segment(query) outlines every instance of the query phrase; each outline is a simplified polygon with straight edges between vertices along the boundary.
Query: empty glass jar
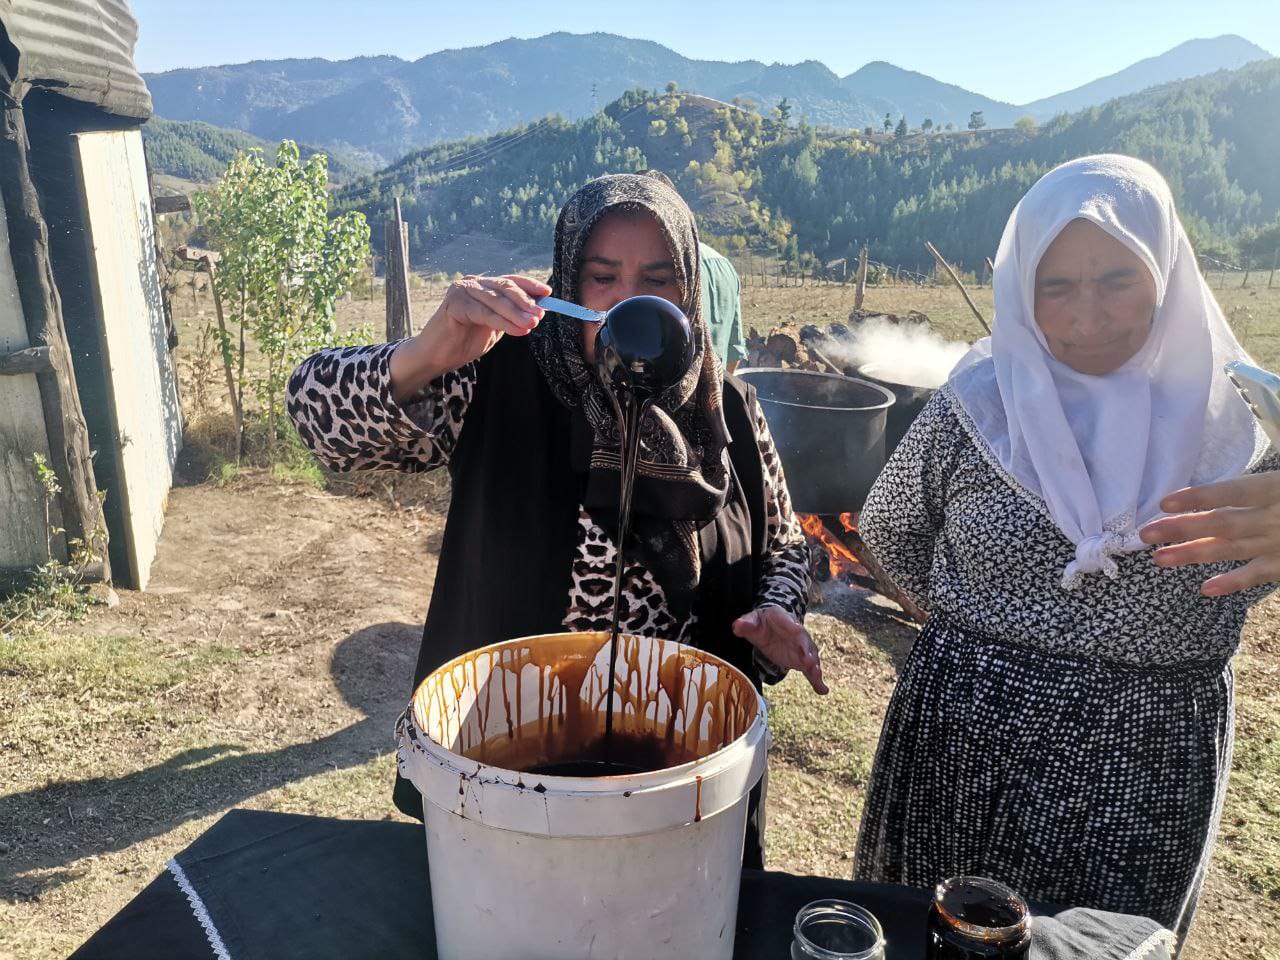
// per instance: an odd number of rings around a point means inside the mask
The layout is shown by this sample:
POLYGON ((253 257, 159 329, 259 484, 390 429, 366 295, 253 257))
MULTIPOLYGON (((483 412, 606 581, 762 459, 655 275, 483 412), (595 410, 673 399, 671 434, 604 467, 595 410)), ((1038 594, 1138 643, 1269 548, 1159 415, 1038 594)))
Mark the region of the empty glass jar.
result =
POLYGON ((794 925, 790 960, 884 960, 885 941, 880 923, 870 912, 859 906, 845 901, 829 899, 810 902, 798 912, 794 925))

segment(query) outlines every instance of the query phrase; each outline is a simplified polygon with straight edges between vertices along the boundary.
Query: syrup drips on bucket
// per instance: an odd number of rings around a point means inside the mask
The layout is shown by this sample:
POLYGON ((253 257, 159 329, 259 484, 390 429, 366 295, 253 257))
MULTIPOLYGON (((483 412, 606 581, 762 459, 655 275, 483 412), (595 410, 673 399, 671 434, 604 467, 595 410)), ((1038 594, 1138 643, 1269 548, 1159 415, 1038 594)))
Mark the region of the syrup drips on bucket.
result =
POLYGON ((419 728, 437 742, 480 764, 525 773, 524 784, 534 789, 537 776, 591 775, 550 771, 550 765, 603 762, 604 708, 610 681, 617 687, 611 761, 652 770, 677 766, 708 756, 746 733, 758 714, 758 698, 749 681, 713 656, 672 641, 620 634, 614 676, 604 672, 602 653, 611 639, 604 631, 541 636, 469 652, 434 672, 416 691, 413 710, 419 728))

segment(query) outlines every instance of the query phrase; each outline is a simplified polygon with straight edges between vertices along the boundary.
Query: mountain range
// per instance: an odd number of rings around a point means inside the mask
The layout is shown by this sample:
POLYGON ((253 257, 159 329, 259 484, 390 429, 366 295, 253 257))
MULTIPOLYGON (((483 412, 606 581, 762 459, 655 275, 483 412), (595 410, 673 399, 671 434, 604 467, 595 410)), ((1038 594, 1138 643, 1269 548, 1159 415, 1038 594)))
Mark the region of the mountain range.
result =
POLYGON ((566 198, 583 182, 602 173, 652 168, 670 175, 697 215, 701 230, 728 253, 778 258, 791 270, 853 259, 864 244, 882 261, 928 269, 927 239, 972 271, 994 252, 1009 211, 1030 185, 1051 167, 1069 158, 1104 152, 1128 153, 1153 163, 1166 176, 1197 251, 1218 259, 1270 267, 1280 253, 1280 179, 1274 174, 1274 158, 1280 154, 1280 59, 1153 87, 1044 122, 1003 129, 878 133, 790 124, 724 102, 682 92, 631 91, 580 121, 551 116, 492 136, 443 142, 409 153, 376 174, 352 179, 334 195, 336 209, 363 211, 378 237, 393 198, 403 210, 415 265, 432 272, 490 272, 546 263, 556 217, 566 198))
POLYGON ((791 118, 815 125, 859 129, 904 117, 913 128, 928 118, 938 128, 948 123, 964 128, 972 111, 981 111, 988 126, 1005 128, 1024 115, 1039 121, 1174 80, 1232 69, 1272 54, 1236 35, 1194 40, 1080 87, 1024 105, 1006 103, 882 61, 871 62, 843 78, 815 60, 792 65, 693 60, 657 43, 601 33, 579 35, 560 32, 533 39, 510 39, 480 47, 436 52, 411 62, 387 55, 346 60, 296 59, 180 69, 145 75, 157 115, 172 120, 192 120, 243 131, 267 140, 289 138, 338 151, 368 166, 381 166, 411 151, 439 141, 489 134, 555 113, 573 120, 589 116, 628 89, 677 87, 716 99, 752 101, 766 113, 785 98, 791 106, 791 118))

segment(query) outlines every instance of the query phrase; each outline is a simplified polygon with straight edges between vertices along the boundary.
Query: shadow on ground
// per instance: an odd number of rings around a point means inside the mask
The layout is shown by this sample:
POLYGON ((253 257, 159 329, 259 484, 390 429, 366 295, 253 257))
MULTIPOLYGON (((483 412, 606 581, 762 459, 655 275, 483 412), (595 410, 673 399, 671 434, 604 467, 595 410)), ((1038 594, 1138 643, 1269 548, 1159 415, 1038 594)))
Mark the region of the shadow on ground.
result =
MULTIPOLYGON (((118 777, 60 781, 35 790, 0 797, 0 824, 19 826, 3 838, 9 850, 0 859, 0 897, 31 898, 76 877, 78 870, 61 868, 87 857, 113 852, 168 832, 186 822, 221 812, 261 793, 324 772, 358 766, 394 750, 394 722, 408 699, 408 688, 422 627, 403 623, 383 623, 361 629, 346 638, 336 647, 330 668, 334 683, 349 704, 364 714, 364 718, 325 737, 272 750, 249 750, 235 743, 214 743, 180 752, 161 763, 118 777), (23 876, 37 870, 52 870, 39 876, 23 876)), ((387 811, 391 811, 391 783, 387 782, 387 811)))

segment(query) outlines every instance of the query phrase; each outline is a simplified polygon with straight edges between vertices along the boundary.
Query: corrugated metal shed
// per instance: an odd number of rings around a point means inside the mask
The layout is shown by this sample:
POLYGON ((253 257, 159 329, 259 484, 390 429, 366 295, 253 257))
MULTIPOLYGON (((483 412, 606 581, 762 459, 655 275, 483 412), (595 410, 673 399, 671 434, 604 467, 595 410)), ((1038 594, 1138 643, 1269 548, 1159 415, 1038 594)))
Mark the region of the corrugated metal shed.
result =
MULTIPOLYGON (((30 87, 40 87, 76 100, 94 104, 116 115, 144 120, 153 112, 150 94, 133 63, 133 51, 137 36, 137 24, 125 0, 0 0, 0 23, 18 56, 18 64, 6 63, 15 82, 9 94, 19 101, 30 87)), ((2 51, 7 59, 12 57, 13 49, 2 51)))

